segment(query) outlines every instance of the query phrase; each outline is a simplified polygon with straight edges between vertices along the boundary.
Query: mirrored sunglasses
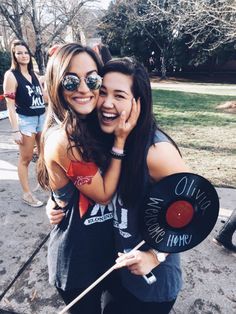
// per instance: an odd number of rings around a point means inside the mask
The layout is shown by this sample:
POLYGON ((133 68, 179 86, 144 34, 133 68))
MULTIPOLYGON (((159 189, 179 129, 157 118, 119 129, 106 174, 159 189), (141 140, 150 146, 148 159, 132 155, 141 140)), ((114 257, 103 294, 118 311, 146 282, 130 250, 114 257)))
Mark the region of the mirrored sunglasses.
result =
POLYGON ((78 89, 81 83, 81 80, 84 79, 86 84, 90 90, 95 90, 100 88, 102 84, 102 77, 97 74, 91 74, 86 77, 82 77, 80 78, 75 75, 69 74, 63 78, 62 83, 63 88, 68 91, 74 91, 78 89))

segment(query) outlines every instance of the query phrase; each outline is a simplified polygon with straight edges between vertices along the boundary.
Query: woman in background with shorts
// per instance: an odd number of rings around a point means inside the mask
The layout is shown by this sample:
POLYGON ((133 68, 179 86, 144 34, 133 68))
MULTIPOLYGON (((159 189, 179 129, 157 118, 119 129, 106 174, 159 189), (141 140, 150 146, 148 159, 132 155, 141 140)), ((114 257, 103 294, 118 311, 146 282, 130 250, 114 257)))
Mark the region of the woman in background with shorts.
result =
POLYGON ((33 65, 32 60, 28 46, 22 41, 16 40, 12 43, 11 50, 11 60, 12 58, 11 68, 5 73, 3 87, 5 96, 14 140, 19 146, 18 174, 23 192, 22 198, 23 202, 33 207, 40 207, 44 203, 36 198, 31 191, 29 183, 28 172, 28 168, 33 155, 34 146, 36 142, 39 153, 39 146, 41 133, 45 117, 45 105, 41 86, 37 77, 33 70, 33 65))

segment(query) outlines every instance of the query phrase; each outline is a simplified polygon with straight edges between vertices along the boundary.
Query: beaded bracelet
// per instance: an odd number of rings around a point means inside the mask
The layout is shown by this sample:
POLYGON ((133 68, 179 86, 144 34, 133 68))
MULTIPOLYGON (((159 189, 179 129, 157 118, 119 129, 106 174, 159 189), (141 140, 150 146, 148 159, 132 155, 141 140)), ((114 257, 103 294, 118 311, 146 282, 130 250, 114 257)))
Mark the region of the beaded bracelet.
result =
POLYGON ((125 157, 125 153, 124 152, 122 153, 118 153, 112 149, 110 152, 110 154, 112 158, 121 160, 122 159, 125 157))
POLYGON ((124 154, 124 150, 122 149, 117 148, 113 146, 112 149, 112 151, 118 154, 124 154))

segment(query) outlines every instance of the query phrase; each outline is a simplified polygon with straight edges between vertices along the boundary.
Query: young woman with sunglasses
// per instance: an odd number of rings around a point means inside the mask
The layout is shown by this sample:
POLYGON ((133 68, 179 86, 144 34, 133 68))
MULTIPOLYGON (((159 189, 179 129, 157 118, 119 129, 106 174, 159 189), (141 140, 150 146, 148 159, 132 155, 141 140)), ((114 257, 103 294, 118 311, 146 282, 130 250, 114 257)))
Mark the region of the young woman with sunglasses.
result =
MULTIPOLYGON (((134 126, 139 113, 138 105, 133 100, 132 111, 127 119, 125 109, 120 115, 115 134, 113 145, 110 151, 111 161, 103 177, 100 172, 103 166, 104 160, 101 143, 95 138, 93 130, 97 120, 94 113, 102 80, 100 76, 101 64, 96 54, 90 48, 71 43, 61 46, 55 53, 49 61, 46 73, 46 80, 49 104, 47 118, 42 137, 41 153, 38 163, 38 176, 39 182, 43 188, 50 189, 56 202, 63 210, 63 221, 52 230, 48 250, 49 282, 55 285, 66 303, 70 302, 73 298, 90 284, 111 265, 114 258, 114 246, 112 234, 112 214, 105 205, 110 201, 117 187, 124 151, 124 146, 126 138, 134 126), (94 205, 94 202, 98 203, 103 205, 94 205)), ((100 301, 102 286, 100 286, 71 309, 71 313, 99 314, 101 305, 100 301)))

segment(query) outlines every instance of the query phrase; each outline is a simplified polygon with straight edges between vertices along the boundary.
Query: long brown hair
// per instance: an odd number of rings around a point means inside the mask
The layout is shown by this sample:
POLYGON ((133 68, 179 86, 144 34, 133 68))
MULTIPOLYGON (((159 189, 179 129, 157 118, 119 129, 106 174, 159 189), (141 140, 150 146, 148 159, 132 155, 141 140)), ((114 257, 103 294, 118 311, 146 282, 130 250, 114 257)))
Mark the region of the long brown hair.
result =
POLYGON ((30 58, 30 61, 27 66, 28 70, 29 73, 33 72, 33 66, 32 57, 29 48, 25 42, 21 40, 14 40, 11 45, 11 68, 12 70, 16 70, 16 69, 20 71, 20 67, 17 60, 15 56, 15 47, 18 46, 24 46, 27 50, 29 54, 30 58))
POLYGON ((45 138, 50 128, 61 123, 63 123, 69 142, 74 142, 73 146, 69 145, 68 150, 72 150, 72 146, 76 148, 84 161, 94 161, 98 166, 102 166, 104 162, 103 154, 100 141, 95 136, 95 128, 97 128, 97 118, 95 112, 93 112, 83 119, 67 104, 64 98, 61 83, 64 76, 68 71, 72 58, 79 53, 85 52, 93 59, 97 66, 98 72, 99 74, 102 66, 99 59, 94 51, 88 47, 85 47, 75 43, 71 43, 60 46, 48 62, 46 73, 46 81, 48 96, 48 111, 41 139, 41 145, 40 154, 37 166, 38 176, 38 181, 43 188, 49 189, 49 179, 44 160, 44 148, 45 138))

